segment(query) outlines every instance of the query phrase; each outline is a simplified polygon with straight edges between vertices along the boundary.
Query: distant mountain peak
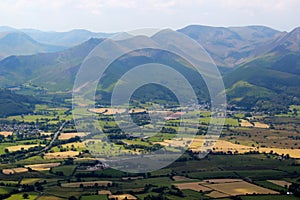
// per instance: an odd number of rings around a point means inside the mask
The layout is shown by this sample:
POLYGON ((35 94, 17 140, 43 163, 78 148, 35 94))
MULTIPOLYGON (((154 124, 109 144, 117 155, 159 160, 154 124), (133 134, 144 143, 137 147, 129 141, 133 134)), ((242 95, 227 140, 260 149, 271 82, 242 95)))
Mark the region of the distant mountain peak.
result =
POLYGON ((287 52, 289 52, 300 53, 300 27, 297 27, 290 32, 285 35, 282 39, 278 41, 277 46, 271 51, 272 53, 281 54, 287 52))

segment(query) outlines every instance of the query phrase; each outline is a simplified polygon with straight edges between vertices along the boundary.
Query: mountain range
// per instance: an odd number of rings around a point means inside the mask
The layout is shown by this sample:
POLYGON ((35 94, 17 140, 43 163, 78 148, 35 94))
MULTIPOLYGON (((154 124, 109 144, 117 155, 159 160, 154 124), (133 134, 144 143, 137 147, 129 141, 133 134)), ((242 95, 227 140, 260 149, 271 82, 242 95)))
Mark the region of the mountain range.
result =
MULTIPOLYGON (((258 107, 262 110, 270 110, 270 108, 286 109, 289 104, 300 103, 300 28, 296 28, 290 32, 278 31, 268 27, 260 26, 232 27, 213 27, 197 25, 190 25, 177 31, 187 35, 195 40, 205 48, 223 73, 229 103, 248 108, 258 107)), ((75 30, 63 33, 55 32, 45 32, 29 29, 18 30, 7 27, 0 27, 0 54, 3 58, 0 62, 0 87, 6 87, 30 85, 34 85, 50 91, 62 91, 67 92, 72 89, 74 78, 81 63, 91 50, 103 41, 103 38, 113 35, 109 33, 95 33, 83 30, 75 30)))

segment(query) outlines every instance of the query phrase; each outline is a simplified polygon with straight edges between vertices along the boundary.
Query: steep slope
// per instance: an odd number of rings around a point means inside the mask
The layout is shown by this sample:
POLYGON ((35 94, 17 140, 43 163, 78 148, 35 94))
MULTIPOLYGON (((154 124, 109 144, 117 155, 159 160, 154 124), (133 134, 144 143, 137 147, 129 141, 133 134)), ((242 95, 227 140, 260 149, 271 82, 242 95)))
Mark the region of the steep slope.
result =
POLYGON ((293 31, 289 33, 283 38, 277 42, 275 47, 266 54, 243 64, 227 75, 224 78, 227 88, 230 88, 230 91, 235 93, 236 98, 240 98, 239 104, 245 104, 247 103, 242 101, 245 94, 234 87, 237 82, 243 81, 256 87, 257 92, 251 95, 252 99, 257 99, 252 101, 252 103, 247 105, 252 107, 258 104, 257 94, 265 90, 272 92, 272 94, 263 96, 260 100, 265 100, 265 104, 273 104, 275 103, 288 105, 292 103, 300 103, 300 50, 299 46, 300 42, 299 31, 299 27, 293 31))
POLYGON ((2 58, 5 57, 12 55, 28 55, 45 52, 53 52, 58 51, 64 49, 63 47, 57 46, 47 45, 37 42, 27 35, 21 32, 1 32, 0 35, 0 55, 2 58))
POLYGON ((282 39, 277 42, 276 45, 270 52, 278 55, 283 54, 287 52, 300 52, 300 27, 299 27, 297 28, 296 28, 289 33, 285 35, 282 39))
POLYGON ((285 33, 274 30, 267 27, 259 26, 237 27, 226 28, 222 27, 211 27, 207 26, 191 25, 179 30, 178 31, 183 33, 194 39, 202 45, 208 52, 219 66, 233 67, 244 62, 248 59, 256 56, 270 49, 269 45, 271 45, 273 41, 277 40, 285 35, 285 33))

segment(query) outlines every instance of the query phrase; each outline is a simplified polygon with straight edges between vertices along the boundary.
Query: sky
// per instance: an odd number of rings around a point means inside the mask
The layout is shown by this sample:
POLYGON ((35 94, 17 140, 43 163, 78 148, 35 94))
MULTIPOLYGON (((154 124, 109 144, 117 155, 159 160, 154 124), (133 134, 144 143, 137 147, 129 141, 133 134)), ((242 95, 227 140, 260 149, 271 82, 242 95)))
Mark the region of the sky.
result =
POLYGON ((47 31, 67 31, 73 29, 86 29, 91 31, 104 32, 115 32, 128 31, 143 28, 168 28, 177 29, 182 28, 188 25, 195 24, 226 27, 231 26, 264 25, 282 31, 290 31, 294 28, 300 26, 300 15, 299 11, 300 5, 300 0, 1 0, 0 7, 0 26, 9 26, 17 28, 32 28, 47 31))

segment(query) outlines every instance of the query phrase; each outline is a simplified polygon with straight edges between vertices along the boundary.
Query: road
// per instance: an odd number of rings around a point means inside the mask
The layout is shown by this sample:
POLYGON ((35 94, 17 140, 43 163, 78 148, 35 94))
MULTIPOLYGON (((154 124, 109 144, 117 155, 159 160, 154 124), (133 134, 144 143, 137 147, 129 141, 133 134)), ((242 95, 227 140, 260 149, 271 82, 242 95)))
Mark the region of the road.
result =
POLYGON ((43 149, 38 153, 44 152, 50 149, 52 146, 54 142, 57 138, 60 133, 66 124, 68 122, 63 122, 61 126, 60 126, 58 130, 54 135, 54 136, 48 145, 43 149))

